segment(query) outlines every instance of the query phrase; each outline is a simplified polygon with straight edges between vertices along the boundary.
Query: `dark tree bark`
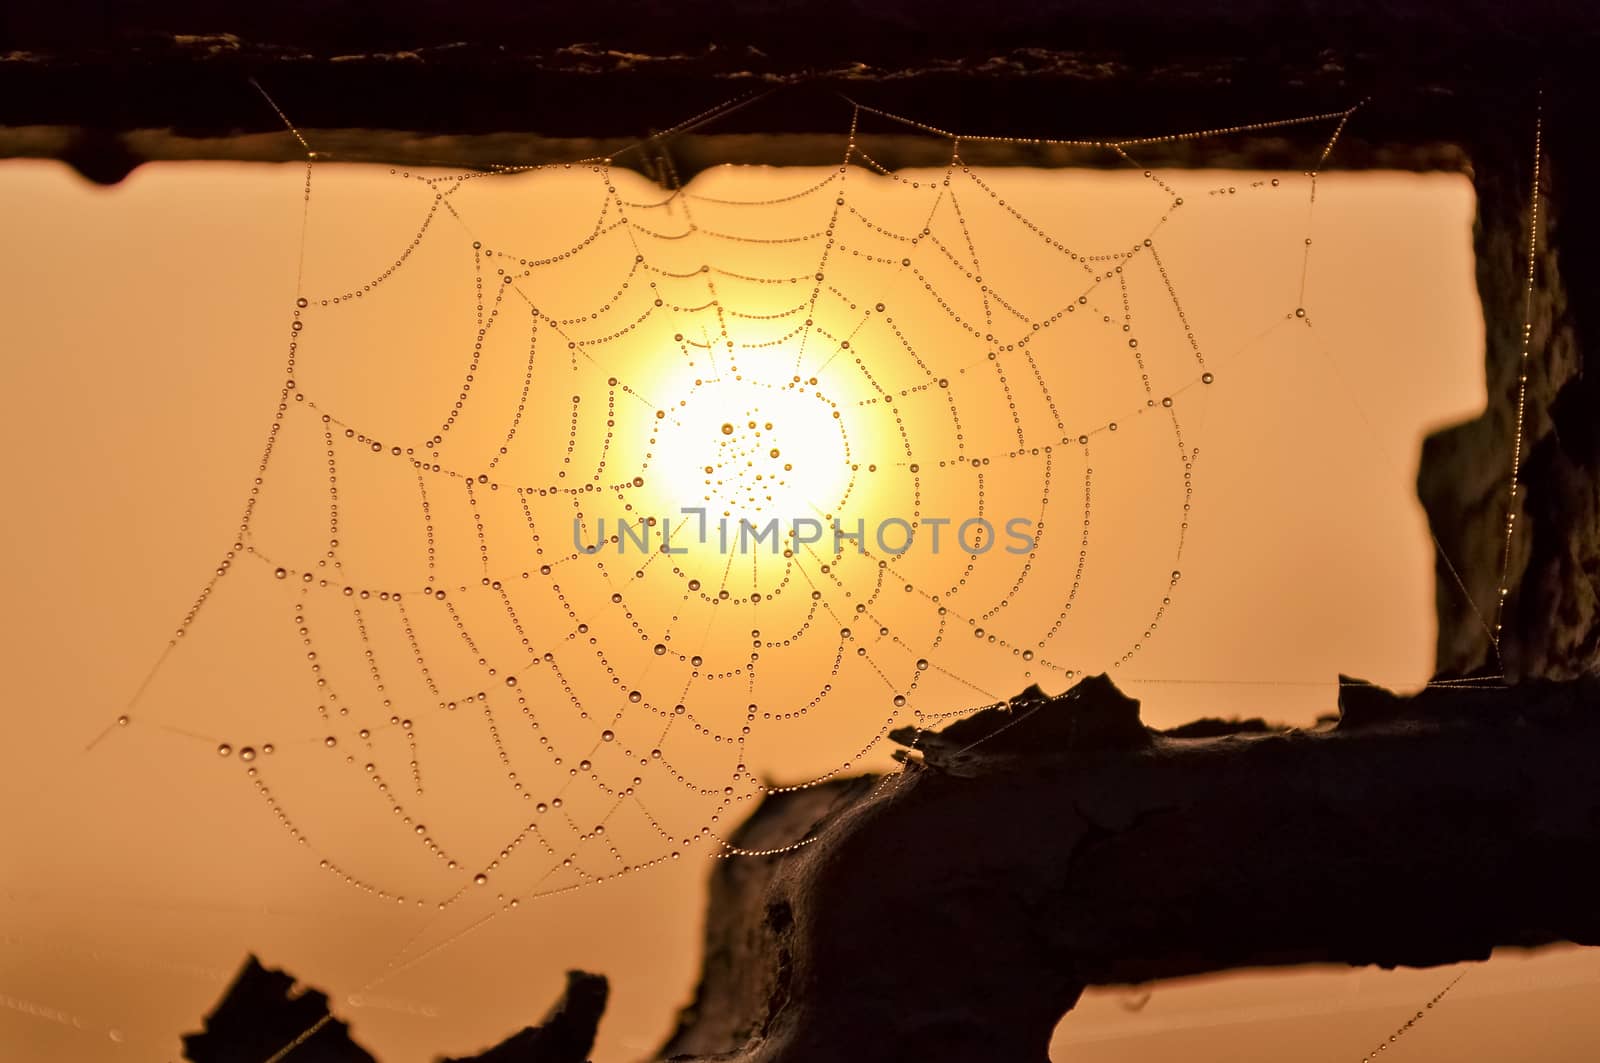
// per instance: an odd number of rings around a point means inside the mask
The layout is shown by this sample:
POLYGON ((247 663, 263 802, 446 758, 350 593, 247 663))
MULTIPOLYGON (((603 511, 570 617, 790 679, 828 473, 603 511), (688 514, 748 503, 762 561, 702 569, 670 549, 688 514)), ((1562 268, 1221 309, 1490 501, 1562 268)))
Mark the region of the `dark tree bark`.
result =
MULTIPOLYGON (((1161 733, 1144 728, 1135 703, 1098 676, 1051 700, 1035 690, 932 734, 897 733, 908 749, 901 774, 843 780, 766 801, 731 840, 743 849, 795 848, 781 856, 721 861, 712 880, 701 985, 661 1055, 677 1059, 774 1063, 872 1060, 1043 1063, 1054 1026, 1087 986, 1137 983, 1239 967, 1318 963, 1421 967, 1487 958, 1494 947, 1600 942, 1600 835, 1600 680, 1434 688, 1408 699, 1346 680, 1337 722, 1311 731, 1209 721, 1161 733)), ((185 1051, 196 1062, 255 1059, 309 1029, 308 1058, 367 1061, 315 990, 290 998, 290 977, 251 963, 185 1051)), ((573 972, 566 996, 544 1019, 476 1059, 569 1063, 585 1058, 605 1001, 605 980, 573 972)))
POLYGON ((297 989, 295 978, 283 971, 266 968, 251 954, 220 1001, 204 1019, 204 1030, 183 1036, 184 1058, 195 1063, 260 1063, 293 1044, 298 1063, 376 1063, 373 1057, 350 1039, 347 1024, 331 1015, 326 994, 313 988, 297 989))
MULTIPOLYGON (((350 1037, 347 1024, 331 1015, 326 994, 313 988, 297 988, 295 978, 284 971, 264 968, 254 956, 249 956, 218 1004, 206 1018, 204 1031, 183 1036, 184 1058, 194 1063, 271 1063, 287 1059, 295 1063, 376 1063, 373 1057, 350 1037)), ((439 1060, 443 1063, 583 1063, 588 1057, 609 994, 606 978, 579 971, 568 971, 566 988, 538 1026, 528 1026, 477 1056, 439 1060)))
POLYGON ((1600 218, 1588 186, 1600 155, 1568 98, 1553 94, 1545 100, 1538 196, 1538 242, 1531 299, 1527 285, 1534 188, 1533 108, 1519 122, 1486 120, 1466 144, 1479 205, 1474 245, 1486 331, 1487 407, 1482 417, 1431 436, 1424 445, 1418 489, 1440 547, 1436 586, 1439 627, 1437 668, 1443 675, 1502 670, 1511 677, 1569 678, 1593 673, 1600 662, 1600 534, 1600 375, 1586 373, 1586 355, 1600 340, 1600 218), (1518 413, 1519 378, 1526 374, 1527 386, 1516 499, 1510 492, 1518 413), (1508 591, 1499 633, 1492 632, 1501 587, 1508 591), (1515 533, 1506 554, 1507 510, 1515 513, 1515 533))
POLYGON ((1098 676, 1053 701, 1033 693, 922 738, 901 776, 852 780, 767 803, 733 841, 752 850, 815 840, 782 858, 722 863, 713 879, 703 982, 664 1054, 747 1061, 882 1060, 1044 1062, 1053 1028, 1085 986, 1134 983, 1236 967, 1328 963, 1423 966, 1486 958, 1494 946, 1600 941, 1600 774, 1592 768, 1600 737, 1600 682, 1538 683, 1511 689, 1434 689, 1406 700, 1369 687, 1345 686, 1337 727, 1182 739, 1145 730, 1135 704, 1098 676))
MULTIPOLYGON (((154 0, 107 14, 95 0, 59 0, 18 10, 0 37, 0 155, 64 157, 96 180, 115 181, 143 158, 236 158, 299 161, 305 156, 250 82, 264 84, 325 157, 419 163, 532 162, 599 154, 668 129, 677 171, 686 176, 707 161, 836 162, 850 97, 960 131, 1008 135, 1112 138, 1342 110, 1365 98, 1371 103, 1343 136, 1332 166, 1462 167, 1464 147, 1497 130, 1521 144, 1537 83, 1546 83, 1551 108, 1572 107, 1574 135, 1585 126, 1589 67, 1600 33, 1593 6, 1569 0, 1462 0, 1446 6, 1431 0, 1224 0, 1179 6, 1166 0, 1047 0, 995 11, 961 0, 762 0, 738 4, 627 0, 538 5, 507 0, 450 8, 425 0, 393 0, 375 17, 367 0, 293 0, 220 15, 197 0, 154 0), (686 118, 738 97, 750 104, 706 124, 679 129, 686 118), (694 132, 724 135, 704 151, 694 132)), ((1304 168, 1308 161, 1294 143, 1269 134, 1207 141, 1203 154, 1151 148, 1150 162, 1304 168)), ((1114 154, 1029 148, 995 152, 967 142, 969 162, 1125 166, 1114 154)), ((917 158, 909 137, 878 158, 896 165, 917 158)), ((651 171, 649 150, 617 161, 651 171)))

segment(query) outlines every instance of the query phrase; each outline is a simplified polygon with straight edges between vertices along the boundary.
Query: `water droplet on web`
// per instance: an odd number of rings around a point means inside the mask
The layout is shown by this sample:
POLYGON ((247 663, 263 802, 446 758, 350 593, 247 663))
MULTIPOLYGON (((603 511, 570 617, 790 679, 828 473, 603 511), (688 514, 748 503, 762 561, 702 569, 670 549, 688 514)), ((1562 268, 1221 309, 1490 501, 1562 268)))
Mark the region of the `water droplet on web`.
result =
POLYGON ((227 757, 233 752, 231 745, 227 743, 222 743, 217 746, 216 751, 219 756, 227 757))

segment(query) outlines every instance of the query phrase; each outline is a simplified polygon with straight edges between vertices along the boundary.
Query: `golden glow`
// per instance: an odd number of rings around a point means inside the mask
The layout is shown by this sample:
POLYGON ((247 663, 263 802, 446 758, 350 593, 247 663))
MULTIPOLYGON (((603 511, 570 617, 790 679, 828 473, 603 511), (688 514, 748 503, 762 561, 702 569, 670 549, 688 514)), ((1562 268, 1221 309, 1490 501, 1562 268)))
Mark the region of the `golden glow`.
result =
MULTIPOLYGON (((470 179, 451 192, 408 174, 317 163, 299 293, 303 168, 147 166, 114 191, 88 189, 55 167, 8 164, 8 202, 19 203, 7 287, 18 304, 7 386, 21 401, 4 424, 20 518, 1 527, 14 567, 14 715, 3 779, 29 814, 11 818, 12 994, 127 1033, 121 1052, 159 1058, 208 1005, 247 949, 323 985, 381 1059, 482 1046, 527 1022, 528 999, 553 999, 566 966, 605 971, 616 987, 595 1058, 644 1058, 691 987, 699 953, 705 863, 769 785, 886 765, 882 731, 1066 679, 1058 668, 1113 667, 1158 727, 1210 712, 1309 719, 1330 706, 1339 669, 1395 683, 1425 677, 1432 647, 1432 551, 1416 509, 1412 473, 1418 433, 1481 405, 1481 342, 1470 252, 1471 188, 1459 177, 1323 175, 1310 228, 1298 174, 1160 173, 1187 204, 1157 235, 1183 320, 1151 258, 1113 261, 1148 236, 1172 200, 1141 172, 709 170, 673 198, 636 175, 577 167, 470 179), (794 465, 770 512, 835 499, 847 523, 898 515, 962 518, 983 511, 1045 518, 1039 557, 918 550, 896 560, 813 544, 795 556, 576 551, 572 518, 666 516, 707 494, 705 467, 729 461, 727 510, 771 463, 794 465), (124 707, 211 578, 206 601, 136 705, 124 707), (1191 512, 1169 410, 1198 450, 1191 512), (285 419, 256 496, 264 433, 281 400, 285 419), (1073 248, 1071 259, 1010 216, 1010 207, 1073 248), (838 198, 846 200, 829 262, 817 267, 838 198), (835 422, 850 446, 848 468, 829 456, 835 422), (975 244, 940 194, 948 175, 975 244), (1301 302, 1301 253, 1308 234, 1317 248, 1301 302), (227 556, 253 497, 246 548, 227 556), (836 403, 819 429, 814 394, 836 403)), ((96 1058, 83 1030, 12 1011, 0 1039, 31 1058, 96 1058)), ((1072 1048, 1133 1060, 1126 1040, 1072 1048)), ((1338 1051, 1357 1058, 1369 1038, 1356 1029, 1338 1051)), ((1204 1059, 1187 1040, 1155 1056, 1204 1059)))
POLYGON ((695 378, 681 398, 669 404, 657 434, 649 478, 663 487, 658 499, 664 513, 674 514, 684 507, 705 509, 710 517, 764 524, 775 517, 785 526, 798 517, 831 517, 845 498, 852 480, 846 422, 821 388, 808 379, 764 380, 758 372, 738 373, 731 367, 715 379, 695 378))

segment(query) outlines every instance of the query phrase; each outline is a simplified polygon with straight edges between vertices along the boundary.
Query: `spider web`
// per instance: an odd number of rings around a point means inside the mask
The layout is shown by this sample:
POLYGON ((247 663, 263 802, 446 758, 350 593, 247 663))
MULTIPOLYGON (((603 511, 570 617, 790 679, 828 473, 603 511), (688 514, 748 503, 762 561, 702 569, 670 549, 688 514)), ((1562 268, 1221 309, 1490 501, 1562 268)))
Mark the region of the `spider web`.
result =
POLYGON ((373 900, 430 912, 386 960, 372 987, 517 907, 687 858, 751 856, 727 838, 764 795, 811 786, 879 762, 892 727, 935 727, 1035 682, 1057 691, 1085 673, 1126 670, 1155 640, 1183 585, 1184 552, 1200 489, 1207 398, 1269 345, 1299 342, 1315 326, 1306 299, 1317 179, 1352 111, 1122 142, 1031 142, 1119 160, 1141 176, 1112 202, 968 162, 995 138, 970 137, 850 104, 836 168, 708 171, 685 186, 671 172, 670 140, 711 113, 640 145, 662 160, 665 189, 610 157, 478 172, 396 167, 380 201, 307 146, 306 223, 296 301, 284 314, 285 379, 233 542, 130 707, 110 728, 152 726, 233 763, 306 860, 373 900), (1305 173, 1230 184, 1141 167, 1142 147, 1274 131, 1308 133, 1305 173), (910 131, 949 151, 944 167, 900 171, 879 162, 874 138, 910 131), (190 698, 153 697, 177 650, 201 665, 190 698), (1252 242, 1247 275, 1208 273, 1210 241, 1252 242), (794 518, 863 527, 859 540, 800 542, 794 518), (711 531, 676 554, 662 549, 667 522, 711 531), (1242 232, 1228 211, 1251 199, 1273 222, 1242 232), (784 539, 727 550, 774 519, 784 539), (896 520, 911 533, 904 551, 872 534, 896 520), (319 808, 368 808, 350 822, 323 822, 319 808), (226 647, 207 634, 219 609, 233 624, 226 647), (244 681, 271 695, 234 698, 244 681))

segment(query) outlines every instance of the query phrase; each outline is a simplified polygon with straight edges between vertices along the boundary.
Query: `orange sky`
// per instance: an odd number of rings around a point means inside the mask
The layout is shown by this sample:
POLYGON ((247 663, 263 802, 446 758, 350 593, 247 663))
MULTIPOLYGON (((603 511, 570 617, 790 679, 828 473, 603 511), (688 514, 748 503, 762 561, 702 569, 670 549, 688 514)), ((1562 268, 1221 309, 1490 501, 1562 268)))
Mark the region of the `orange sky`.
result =
MULTIPOLYGON (((161 1056, 200 1018, 247 949, 329 990, 362 1042, 389 1063, 480 1049, 542 1012, 569 966, 601 971, 614 983, 596 1059, 636 1059, 658 1044, 696 971, 706 855, 760 797, 758 787, 888 762, 876 734, 1082 671, 1110 670, 1158 727, 1217 712, 1305 722, 1332 708, 1338 671, 1407 687, 1427 678, 1434 635, 1431 543, 1412 489, 1420 434, 1481 407, 1482 324, 1472 280, 1470 184, 1459 175, 1324 175, 1311 213, 1305 176, 1212 172, 920 172, 712 169, 672 202, 634 174, 586 168, 439 183, 440 173, 319 165, 301 239, 304 169, 214 164, 144 166, 115 189, 90 188, 53 163, 0 165, 13 306, 7 377, 12 623, 3 648, 16 697, 0 777, 9 804, 0 967, 0 1038, 23 1058, 161 1056), (908 554, 891 571, 860 557, 628 559, 571 557, 573 498, 590 521, 702 502, 865 515, 971 515, 981 503, 987 515, 1049 517, 1035 557, 908 554), (237 534, 294 337, 298 364, 244 546, 137 704, 127 705, 237 534), (481 485, 425 469, 426 519, 412 458, 489 478, 481 485), (1077 567, 1086 470, 1093 468, 1087 565, 1077 567), (317 866, 321 859, 405 904, 380 899, 317 866), (339 525, 330 532, 328 438, 333 441, 339 525), (1048 637, 1074 579, 1074 612, 1048 637)), ((1358 1058, 1453 975, 1434 972, 1249 974, 1165 988, 1136 1012, 1117 994, 1091 995, 1058 1032, 1060 1059, 1358 1058)), ((1505 1040, 1506 1054, 1576 1060, 1600 1032, 1573 1006, 1596 969, 1579 953, 1477 969, 1397 1051, 1437 1059, 1505 1040)))

